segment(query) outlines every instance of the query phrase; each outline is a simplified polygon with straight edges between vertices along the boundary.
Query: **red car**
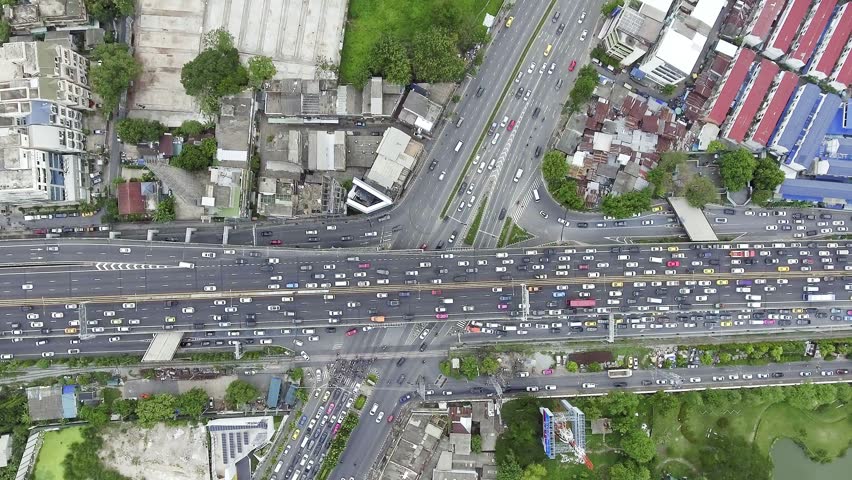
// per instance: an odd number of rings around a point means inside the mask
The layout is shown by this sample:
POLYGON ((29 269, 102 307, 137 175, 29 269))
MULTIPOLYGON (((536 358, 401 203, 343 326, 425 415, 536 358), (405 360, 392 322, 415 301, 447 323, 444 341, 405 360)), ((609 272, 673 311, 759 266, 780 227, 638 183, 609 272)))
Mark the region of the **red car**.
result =
POLYGON ((346 332, 346 336, 352 336, 357 334, 358 330, 357 328, 352 328, 346 332))
POLYGON ((435 315, 436 319, 446 319, 448 318, 448 314, 446 313, 439 313, 435 315))
POLYGON ((680 266, 680 262, 675 260, 671 260, 666 263, 667 267, 678 267, 680 266))
POLYGON ((428 245, 425 243, 419 246, 421 247, 418 247, 422 250, 426 250, 428 249, 428 245))
POLYGON ((582 270, 589 270, 589 265, 587 264, 581 264, 580 266, 579 264, 579 269, 582 270))
POLYGON ((442 291, 440 290, 432 290, 431 293, 434 296, 438 296, 442 294, 442 291))
POLYGON ((568 68, 569 72, 574 70, 576 66, 577 63, 576 60, 572 60, 568 68))
POLYGON ((507 131, 512 131, 515 125, 516 125, 516 121, 515 120, 511 120, 508 124, 507 127, 507 131))
POLYGON ((387 418, 387 422, 390 423, 392 423, 395 417, 393 416, 395 415, 389 415, 387 418))
POLYGON ((333 402, 329 404, 326 410, 326 414, 332 414, 330 413, 334 410, 335 404, 335 403, 333 402))
POLYGON ((271 240, 270 243, 270 245, 275 245, 273 246, 281 245, 282 243, 282 241, 280 240, 271 240))
POLYGON ((370 263, 360 263, 358 266, 358 268, 363 269, 368 269, 372 266, 371 265, 370 263))

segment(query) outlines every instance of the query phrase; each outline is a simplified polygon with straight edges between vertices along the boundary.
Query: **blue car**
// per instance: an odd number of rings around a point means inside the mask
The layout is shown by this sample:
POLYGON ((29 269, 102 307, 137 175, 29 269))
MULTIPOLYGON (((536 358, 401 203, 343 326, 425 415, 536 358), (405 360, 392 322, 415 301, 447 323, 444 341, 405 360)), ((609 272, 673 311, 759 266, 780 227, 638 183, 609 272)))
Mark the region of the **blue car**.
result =
POLYGON ((562 298, 566 296, 566 292, 562 291, 556 291, 552 293, 552 297, 555 298, 562 298))
POLYGON ((299 288, 299 284, 296 282, 286 283, 286 288, 299 288))
POLYGON ((298 423, 298 426, 301 427, 306 423, 307 419, 307 418, 304 414, 300 419, 298 423))
POLYGON ((404 404, 412 398, 412 396, 409 392, 409 394, 406 394, 401 397, 400 398, 400 404, 404 404))

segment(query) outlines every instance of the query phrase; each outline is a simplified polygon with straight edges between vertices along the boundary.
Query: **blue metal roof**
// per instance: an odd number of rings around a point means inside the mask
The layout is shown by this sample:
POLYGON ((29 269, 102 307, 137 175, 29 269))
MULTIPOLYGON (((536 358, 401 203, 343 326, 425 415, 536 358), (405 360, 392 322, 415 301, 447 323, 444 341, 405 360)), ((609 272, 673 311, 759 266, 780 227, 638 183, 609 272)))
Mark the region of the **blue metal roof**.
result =
POLYGON ((838 111, 829 128, 828 134, 835 135, 852 135, 852 99, 848 99, 838 111))
POLYGON ((280 394, 281 386, 282 382, 279 377, 271 377, 267 400, 267 408, 273 409, 277 407, 280 394))
POLYGON ((819 153, 822 144, 829 127, 834 119, 842 102, 839 96, 833 94, 829 94, 824 96, 812 118, 803 137, 797 144, 795 150, 791 150, 790 154, 788 158, 788 162, 794 162, 803 166, 809 168, 819 153))
POLYGON ((62 406, 63 418, 77 418, 77 397, 75 392, 76 390, 74 385, 66 385, 62 387, 61 402, 62 406))
POLYGON ((787 179, 781 185, 779 191, 783 198, 790 200, 794 200, 816 202, 823 202, 828 198, 832 204, 834 199, 839 199, 848 203, 852 203, 852 183, 847 183, 806 179, 787 179))
POLYGON ((30 102, 31 111, 27 119, 27 124, 32 125, 50 125, 51 103, 46 101, 34 100, 30 102))
POLYGON ((841 177, 848 178, 852 177, 852 161, 838 160, 834 159, 829 161, 829 166, 825 174, 827 176, 841 177))
POLYGON ((295 405, 296 401, 296 394, 298 385, 294 384, 290 384, 290 385, 285 395, 284 403, 291 406, 295 405))
MULTIPOLYGON (((791 103, 787 108, 784 115, 779 123, 779 126, 785 123, 786 119, 786 124, 783 130, 776 130, 772 142, 790 150, 794 147, 804 128, 820 97, 821 91, 816 85, 808 83, 800 87, 801 94, 795 104, 791 103)), ((793 99, 796 99, 797 95, 793 95, 793 99)))

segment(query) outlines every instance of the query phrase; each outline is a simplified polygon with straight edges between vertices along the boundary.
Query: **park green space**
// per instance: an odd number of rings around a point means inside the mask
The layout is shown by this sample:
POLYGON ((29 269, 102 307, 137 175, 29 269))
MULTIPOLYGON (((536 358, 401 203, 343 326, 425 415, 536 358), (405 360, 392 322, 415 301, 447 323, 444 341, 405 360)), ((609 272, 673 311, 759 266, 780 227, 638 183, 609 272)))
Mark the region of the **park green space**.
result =
POLYGON ((34 472, 34 480, 60 480, 64 478, 64 468, 62 462, 70 451, 70 447, 74 443, 82 442, 82 427, 70 427, 55 431, 51 431, 44 434, 43 444, 39 451, 38 458, 34 472))
MULTIPOLYGON (((348 10, 348 18, 341 57, 340 74, 341 82, 348 83, 361 76, 363 71, 367 70, 373 47, 383 35, 402 40, 410 40, 417 34, 429 28, 433 23, 433 18, 437 15, 448 0, 421 0, 413 2, 409 0, 350 0, 348 10)), ((464 18, 476 18, 480 23, 487 13, 496 14, 504 0, 451 0, 464 18)))
MULTIPOLYGON (((654 458, 642 465, 650 474, 650 478, 662 478, 669 473, 676 478, 772 478, 770 455, 774 442, 785 437, 795 442, 812 461, 826 463, 845 455, 852 444, 852 387, 846 383, 834 386, 776 387, 727 391, 718 390, 672 394, 640 395, 638 405, 630 411, 638 414, 634 420, 622 417, 648 429, 654 458), (715 464, 707 458, 718 458, 715 463, 728 464, 708 472, 715 464), (740 474, 741 467, 743 477, 729 477, 725 473, 740 474)), ((629 435, 619 433, 617 427, 605 435, 593 434, 588 426, 594 418, 607 417, 614 426, 620 417, 607 414, 608 397, 568 399, 587 413, 587 452, 595 468, 590 472, 584 466, 546 459, 541 444, 541 420, 538 407, 545 406, 554 411, 562 410, 555 399, 523 398, 509 402, 502 409, 503 421, 508 427, 497 443, 498 465, 508 456, 513 456, 522 468, 537 464, 545 467, 547 480, 623 478, 610 473, 613 465, 631 463, 621 441, 629 435)), ((616 394, 633 395, 624 391, 616 394)))

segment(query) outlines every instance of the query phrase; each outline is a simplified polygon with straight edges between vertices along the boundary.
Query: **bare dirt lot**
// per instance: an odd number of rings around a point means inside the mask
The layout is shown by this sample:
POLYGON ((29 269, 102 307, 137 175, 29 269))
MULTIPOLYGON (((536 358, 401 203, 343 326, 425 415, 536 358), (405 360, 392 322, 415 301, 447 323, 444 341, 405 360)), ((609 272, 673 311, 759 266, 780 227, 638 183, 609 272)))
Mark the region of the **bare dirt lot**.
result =
POLYGON ((128 424, 108 428, 104 434, 104 447, 101 452, 101 457, 106 465, 119 471, 122 475, 134 479, 157 480, 196 480, 208 477, 208 448, 205 428, 183 426, 175 427, 159 424, 150 429, 144 429, 128 424))

